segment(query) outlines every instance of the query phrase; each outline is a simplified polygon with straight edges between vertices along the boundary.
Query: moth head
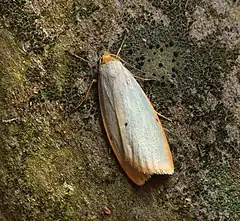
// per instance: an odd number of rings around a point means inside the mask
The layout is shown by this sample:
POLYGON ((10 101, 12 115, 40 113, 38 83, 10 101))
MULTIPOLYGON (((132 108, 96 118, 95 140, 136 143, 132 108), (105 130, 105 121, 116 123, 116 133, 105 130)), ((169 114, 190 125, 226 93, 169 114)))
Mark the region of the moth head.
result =
POLYGON ((104 54, 101 58, 99 63, 101 64, 99 65, 105 64, 110 61, 120 61, 118 57, 118 56, 111 54, 104 54))

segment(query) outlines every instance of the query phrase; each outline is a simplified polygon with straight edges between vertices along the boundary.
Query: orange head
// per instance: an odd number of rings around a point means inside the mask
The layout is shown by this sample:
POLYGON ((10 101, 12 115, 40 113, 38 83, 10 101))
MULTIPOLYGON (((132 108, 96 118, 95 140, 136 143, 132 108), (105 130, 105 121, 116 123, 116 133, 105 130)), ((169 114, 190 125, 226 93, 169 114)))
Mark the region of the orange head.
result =
POLYGON ((119 58, 116 56, 112 54, 104 54, 101 59, 100 61, 100 65, 105 64, 110 61, 119 61, 119 58))

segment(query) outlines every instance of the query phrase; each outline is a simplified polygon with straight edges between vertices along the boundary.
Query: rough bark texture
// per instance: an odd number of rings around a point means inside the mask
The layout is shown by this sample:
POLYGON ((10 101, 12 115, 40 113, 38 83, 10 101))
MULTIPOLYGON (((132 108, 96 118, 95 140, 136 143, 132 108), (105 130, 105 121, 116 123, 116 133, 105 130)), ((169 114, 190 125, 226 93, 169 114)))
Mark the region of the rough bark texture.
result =
POLYGON ((239 0, 163 0, 159 1, 133 0, 1 0, 0 5, 1 22, 0 41, 0 176, 0 220, 146 220, 150 221, 157 220, 239 220, 240 196, 240 101, 240 54, 240 7, 239 0), (126 65, 134 74, 142 77, 144 72, 146 77, 155 79, 154 81, 140 82, 158 112, 172 119, 172 123, 161 119, 166 130, 175 162, 175 174, 171 176, 155 176, 140 188, 131 183, 117 163, 106 136, 100 116, 96 87, 93 88, 90 99, 78 111, 73 111, 85 94, 88 85, 92 80, 99 56, 105 51, 116 53, 127 28, 128 32, 120 56, 125 60, 143 72, 139 72, 126 65), (68 51, 89 60, 89 64, 69 54, 68 51))

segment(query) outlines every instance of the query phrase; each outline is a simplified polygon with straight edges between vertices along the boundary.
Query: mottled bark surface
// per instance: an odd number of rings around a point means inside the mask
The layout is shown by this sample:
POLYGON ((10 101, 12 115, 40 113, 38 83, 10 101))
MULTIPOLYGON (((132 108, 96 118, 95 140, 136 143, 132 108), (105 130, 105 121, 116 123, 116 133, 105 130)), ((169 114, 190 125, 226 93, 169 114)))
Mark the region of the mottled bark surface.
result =
POLYGON ((239 220, 240 196, 240 129, 240 54, 240 0, 184 0, 180 1, 114 0, 1 0, 0 5, 1 22, 0 27, 0 179, 0 220, 163 220, 239 220), (156 79, 152 81, 139 82, 159 113, 171 118, 172 123, 161 119, 166 129, 175 164, 175 174, 171 176, 154 176, 142 187, 136 187, 126 176, 120 167, 109 145, 101 120, 96 87, 93 88, 90 99, 76 111, 72 111, 84 96, 88 85, 92 80, 99 56, 104 52, 116 53, 122 41, 126 29, 128 32, 120 56, 129 63, 143 72, 139 72, 126 65, 135 75, 156 79), (89 64, 71 56, 68 51, 89 60, 89 64))

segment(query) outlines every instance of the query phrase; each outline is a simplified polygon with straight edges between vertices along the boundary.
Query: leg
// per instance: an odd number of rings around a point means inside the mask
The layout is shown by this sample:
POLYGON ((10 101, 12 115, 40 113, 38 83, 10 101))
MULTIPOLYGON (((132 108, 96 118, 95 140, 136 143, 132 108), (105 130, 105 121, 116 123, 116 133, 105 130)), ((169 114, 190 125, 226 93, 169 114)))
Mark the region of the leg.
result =
POLYGON ((159 117, 164 119, 172 123, 172 120, 168 118, 163 115, 159 114, 161 113, 156 112, 159 117))
POLYGON ((89 61, 73 53, 69 51, 67 51, 65 52, 72 56, 87 63, 88 65, 89 61))
POLYGON ((74 110, 76 110, 89 98, 91 89, 94 82, 95 83, 98 81, 95 79, 93 79, 88 88, 86 94, 84 98, 77 106, 74 110))
POLYGON ((144 81, 153 81, 153 79, 148 78, 144 78, 137 76, 134 75, 134 78, 144 81))

